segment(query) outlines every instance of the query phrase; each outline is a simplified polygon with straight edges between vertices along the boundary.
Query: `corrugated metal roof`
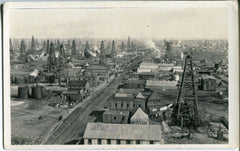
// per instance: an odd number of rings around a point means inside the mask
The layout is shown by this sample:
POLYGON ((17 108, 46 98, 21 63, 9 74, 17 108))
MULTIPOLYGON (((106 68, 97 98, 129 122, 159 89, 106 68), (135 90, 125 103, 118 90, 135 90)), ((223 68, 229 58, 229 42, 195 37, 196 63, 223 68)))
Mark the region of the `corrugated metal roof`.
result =
POLYGON ((147 140, 158 141, 162 139, 161 125, 146 125, 126 124, 120 124, 100 123, 88 123, 85 130, 83 138, 87 138, 104 139, 112 139, 131 140, 147 140))
POLYGON ((173 87, 177 86, 177 81, 166 81, 152 80, 147 80, 146 83, 146 87, 151 86, 157 86, 155 87, 164 86, 173 87))

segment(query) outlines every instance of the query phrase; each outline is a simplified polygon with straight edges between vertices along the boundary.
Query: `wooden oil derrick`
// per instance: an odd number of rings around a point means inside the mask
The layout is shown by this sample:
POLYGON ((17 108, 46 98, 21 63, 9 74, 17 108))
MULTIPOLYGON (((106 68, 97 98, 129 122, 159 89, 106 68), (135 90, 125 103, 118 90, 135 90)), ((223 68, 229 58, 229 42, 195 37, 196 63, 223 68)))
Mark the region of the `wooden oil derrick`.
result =
POLYGON ((105 54, 104 43, 105 42, 101 41, 100 51, 100 55, 99 64, 105 64, 105 54))
POLYGON ((114 39, 112 42, 112 47, 111 54, 113 58, 115 54, 116 56, 116 47, 114 39))
POLYGON ((192 126, 195 127, 199 126, 200 122, 200 118, 198 112, 198 105, 197 96, 195 90, 195 84, 193 68, 192 59, 190 55, 186 56, 183 74, 182 77, 180 88, 178 96, 177 101, 174 106, 172 113, 172 117, 171 121, 173 125, 178 125, 182 127, 188 127, 192 126))

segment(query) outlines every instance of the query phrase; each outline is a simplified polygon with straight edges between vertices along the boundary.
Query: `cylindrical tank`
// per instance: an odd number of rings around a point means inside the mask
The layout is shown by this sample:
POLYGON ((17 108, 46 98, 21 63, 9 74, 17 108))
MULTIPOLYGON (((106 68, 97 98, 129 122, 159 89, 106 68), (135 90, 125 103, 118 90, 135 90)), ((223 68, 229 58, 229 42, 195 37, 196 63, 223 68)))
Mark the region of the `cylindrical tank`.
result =
POLYGON ((32 98, 35 99, 42 99, 42 86, 34 86, 36 87, 32 87, 32 98))
POLYGON ((28 86, 24 86, 22 87, 18 87, 18 97, 20 98, 24 98, 24 99, 28 98, 29 91, 28 86))

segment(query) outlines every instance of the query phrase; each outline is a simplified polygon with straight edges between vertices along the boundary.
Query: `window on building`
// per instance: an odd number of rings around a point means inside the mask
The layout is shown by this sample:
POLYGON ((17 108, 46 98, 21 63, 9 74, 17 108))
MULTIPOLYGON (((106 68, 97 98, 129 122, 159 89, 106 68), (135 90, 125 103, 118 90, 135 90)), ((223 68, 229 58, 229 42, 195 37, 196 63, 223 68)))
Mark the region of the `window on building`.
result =
POLYGON ((127 109, 129 106, 129 104, 127 104, 127 109))
POLYGON ((92 140, 90 139, 88 139, 88 144, 92 144, 92 140))
POLYGON ((111 144, 111 140, 109 139, 107 139, 107 144, 111 144))
POLYGON ((126 140, 126 144, 132 144, 130 143, 131 141, 130 140, 126 140))
POLYGON ((136 140, 136 144, 140 144, 140 140, 136 140))
POLYGON ((153 141, 149 141, 149 144, 153 144, 153 141))
POLYGON ((121 103, 121 107, 123 107, 123 103, 121 103))
POLYGON ((116 140, 116 144, 120 144, 120 140, 116 140))
POLYGON ((135 104, 133 104, 133 107, 135 107, 135 104))
POLYGON ((101 139, 98 139, 98 144, 101 144, 101 139))
POLYGON ((115 107, 117 107, 117 103, 115 103, 115 107))
POLYGON ((114 115, 114 120, 116 120, 116 117, 114 115))
POLYGON ((141 104, 139 104, 139 107, 141 107, 141 104))
POLYGON ((123 122, 125 119, 123 115, 122 120, 123 122))

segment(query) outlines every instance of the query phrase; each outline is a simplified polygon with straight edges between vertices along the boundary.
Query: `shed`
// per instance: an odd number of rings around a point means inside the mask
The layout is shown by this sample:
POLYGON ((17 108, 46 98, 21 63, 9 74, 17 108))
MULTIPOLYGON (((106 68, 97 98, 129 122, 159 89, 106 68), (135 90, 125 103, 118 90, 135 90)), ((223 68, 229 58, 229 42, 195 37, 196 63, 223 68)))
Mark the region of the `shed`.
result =
POLYGON ((200 84, 200 88, 201 90, 210 91, 215 91, 216 89, 216 79, 213 77, 208 75, 204 75, 201 77, 200 84))

